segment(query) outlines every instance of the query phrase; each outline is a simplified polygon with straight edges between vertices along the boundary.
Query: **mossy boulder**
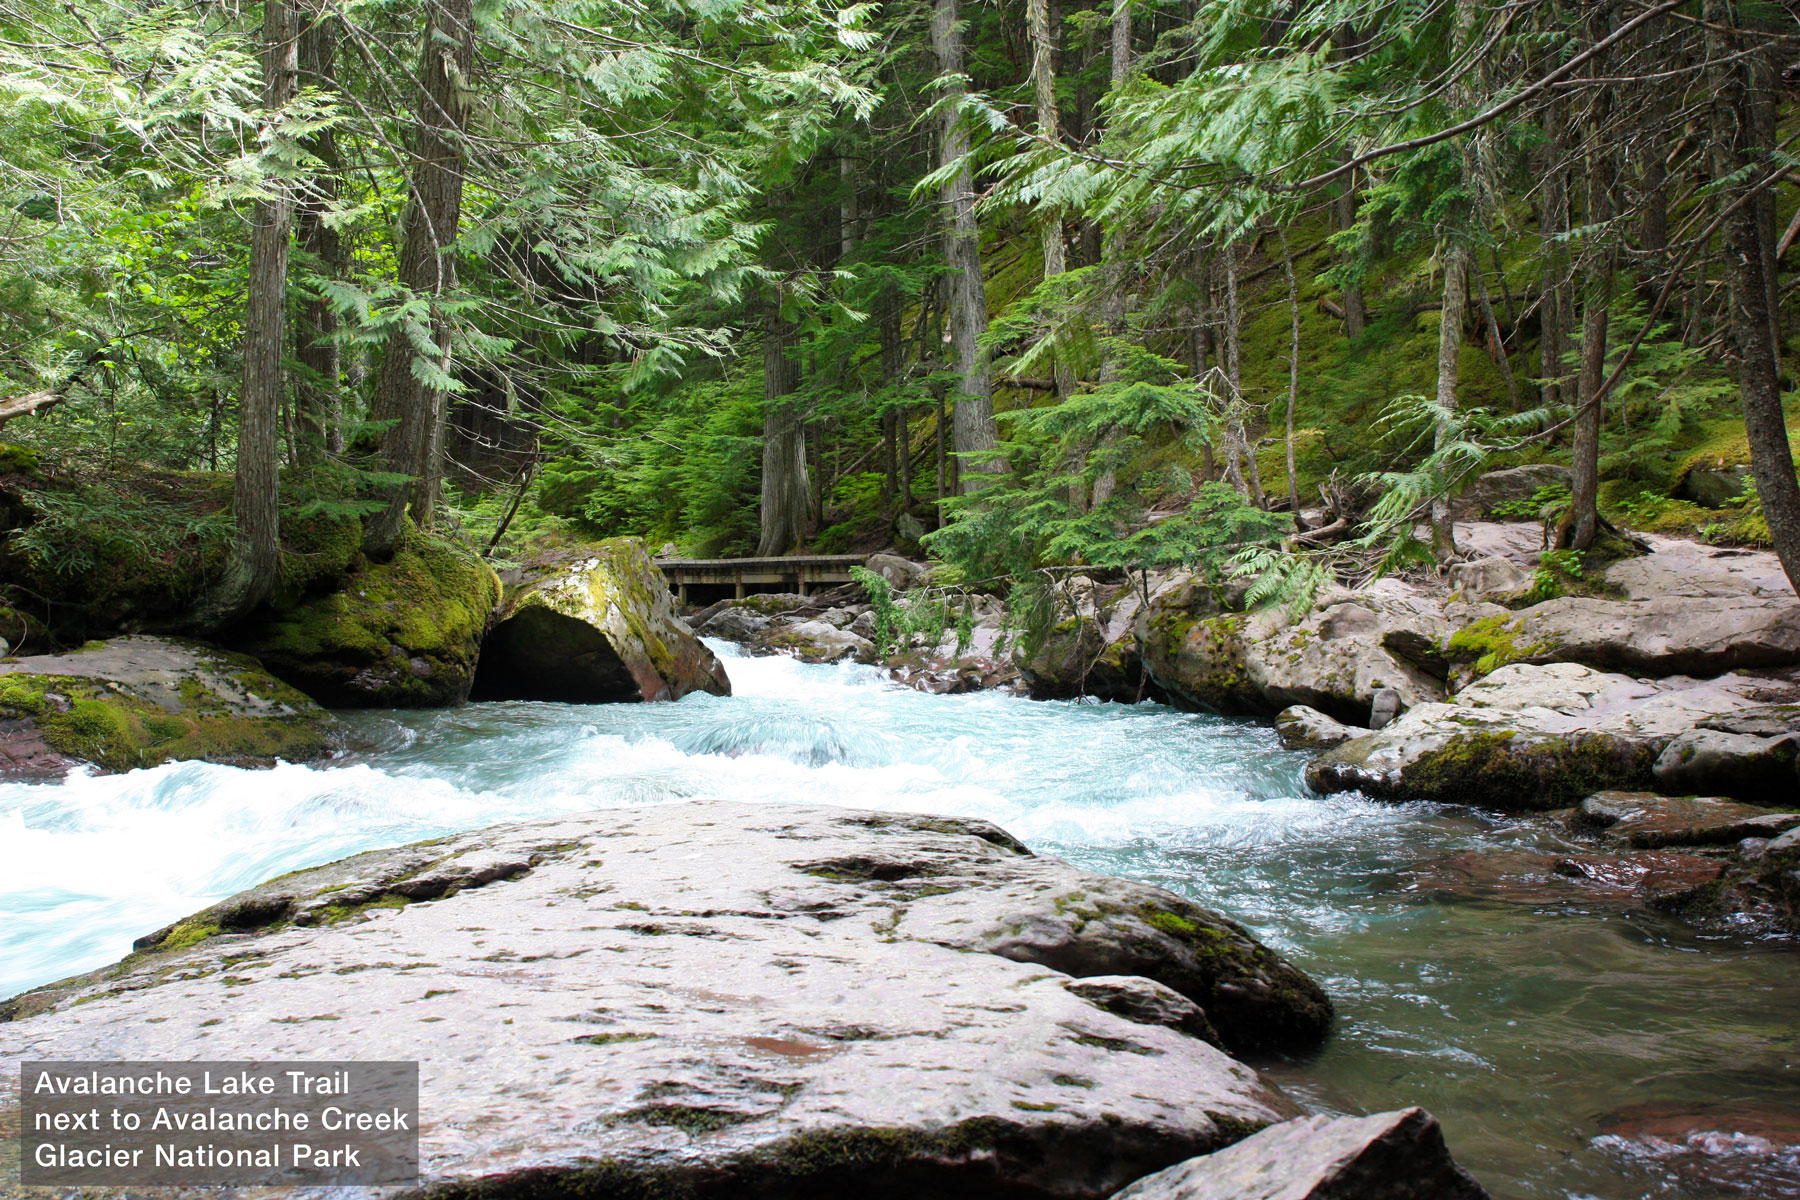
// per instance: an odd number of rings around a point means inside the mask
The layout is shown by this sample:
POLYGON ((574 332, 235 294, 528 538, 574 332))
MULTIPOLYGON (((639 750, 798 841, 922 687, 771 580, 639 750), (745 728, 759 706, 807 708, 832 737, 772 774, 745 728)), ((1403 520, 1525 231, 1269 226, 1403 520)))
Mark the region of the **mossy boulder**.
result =
POLYGON ((1734 678, 1715 681, 1647 682, 1567 663, 1542 665, 1508 664, 1456 694, 1450 702, 1419 705, 1379 731, 1352 738, 1314 759, 1305 769, 1308 785, 1324 793, 1358 790, 1373 798, 1397 801, 1423 800, 1474 805, 1508 811, 1536 811, 1567 807, 1600 790, 1653 791, 1653 767, 1669 742, 1704 719, 1750 707, 1764 681, 1734 678))
POLYGON ((618 538, 583 547, 557 549, 533 558, 506 579, 506 592, 483 650, 474 696, 487 700, 540 700, 580 703, 675 700, 695 690, 727 696, 731 688, 722 664, 677 614, 668 583, 638 538, 618 538))
POLYGON ((1375 693, 1392 688, 1406 707, 1438 701, 1445 695, 1435 645, 1450 631, 1442 599, 1423 594, 1396 580, 1382 580, 1359 594, 1333 588, 1301 620, 1292 623, 1283 609, 1221 613, 1210 595, 1182 588, 1157 598, 1139 615, 1137 628, 1144 663, 1154 683, 1177 701, 1225 715, 1273 716, 1290 706, 1307 705, 1345 723, 1368 724, 1375 693))
POLYGON ((1151 692, 1135 634, 1136 620, 1142 606, 1140 593, 1131 583, 1100 584, 1085 576, 1069 578, 1058 594, 1053 625, 1036 645, 1020 648, 1014 656, 1032 699, 1069 699, 1086 695, 1119 702, 1133 703, 1151 692))
POLYGON ((72 653, 0 660, 0 779, 43 777, 58 774, 71 763, 90 763, 110 772, 149 767, 171 760, 197 759, 242 766, 270 766, 277 760, 308 761, 332 751, 334 722, 314 701, 267 673, 256 660, 199 643, 145 636, 91 643, 72 653))
POLYGON ((483 638, 500 591, 498 576, 475 554, 459 544, 423 533, 409 524, 391 561, 379 564, 368 561, 352 544, 331 539, 321 553, 349 552, 347 569, 328 576, 331 590, 308 592, 290 584, 287 592, 230 634, 232 646, 260 658, 270 672, 332 707, 443 707, 468 699, 483 638))

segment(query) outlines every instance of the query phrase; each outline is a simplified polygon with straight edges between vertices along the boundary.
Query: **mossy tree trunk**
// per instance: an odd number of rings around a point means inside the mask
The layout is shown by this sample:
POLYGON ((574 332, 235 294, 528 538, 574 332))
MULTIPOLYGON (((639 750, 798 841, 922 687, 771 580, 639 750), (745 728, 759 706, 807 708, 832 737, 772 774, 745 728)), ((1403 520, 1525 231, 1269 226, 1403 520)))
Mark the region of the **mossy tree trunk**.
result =
MULTIPOLYGON (((267 193, 253 205, 250 236, 250 274, 244 312, 243 375, 233 499, 236 530, 221 579, 201 606, 205 622, 229 621, 253 609, 272 592, 279 573, 279 431, 285 379, 283 369, 290 245, 294 211, 292 181, 278 151, 278 165, 263 182, 267 193)), ((262 104, 270 116, 270 138, 281 138, 279 114, 295 96, 298 62, 296 12, 288 0, 266 0, 262 38, 263 77, 262 104)))
POLYGON ((419 523, 429 522, 438 479, 436 459, 441 437, 451 345, 449 320, 440 304, 454 289, 456 277, 453 249, 459 226, 466 165, 465 140, 475 39, 473 0, 429 0, 423 36, 408 201, 402 221, 398 279, 426 309, 405 317, 390 334, 375 391, 374 417, 394 423, 382 436, 381 448, 388 470, 412 477, 413 483, 389 490, 386 507, 366 523, 364 545, 371 558, 385 562, 397 546, 410 502, 419 523))
MULTIPOLYGON (((1598 532, 1599 445, 1604 415, 1602 390, 1604 383, 1617 252, 1615 239, 1608 233, 1600 234, 1601 245, 1590 247, 1584 258, 1582 274, 1583 324, 1577 407, 1572 446, 1572 499, 1564 536, 1558 541, 1569 549, 1588 550, 1598 532)), ((1585 220, 1590 227, 1602 228, 1614 220, 1617 159, 1601 150, 1590 156, 1587 166, 1587 198, 1585 220)), ((1596 102, 1604 117, 1605 97, 1596 102)))
MULTIPOLYGON (((336 309, 326 296, 307 297, 300 303, 295 355, 303 371, 295 389, 299 432, 298 458, 303 463, 318 461, 322 454, 340 454, 344 450, 341 387, 341 351, 337 343, 338 321, 336 309)), ((306 150, 325 167, 299 202, 298 243, 321 277, 340 279, 347 265, 346 246, 342 233, 326 222, 339 193, 340 158, 335 131, 328 127, 309 137, 306 150)), ((304 86, 334 90, 338 31, 334 14, 322 10, 309 15, 298 41, 299 68, 304 86)))
MULTIPOLYGON (((1440 414, 1435 443, 1441 449, 1449 434, 1450 416, 1458 407, 1460 356, 1464 337, 1471 258, 1467 245, 1459 236, 1451 235, 1443 257, 1444 281, 1439 343, 1436 401, 1440 414)), ((1440 494, 1432 499, 1429 519, 1434 553, 1440 562, 1455 557, 1458 551, 1446 496, 1440 494)))

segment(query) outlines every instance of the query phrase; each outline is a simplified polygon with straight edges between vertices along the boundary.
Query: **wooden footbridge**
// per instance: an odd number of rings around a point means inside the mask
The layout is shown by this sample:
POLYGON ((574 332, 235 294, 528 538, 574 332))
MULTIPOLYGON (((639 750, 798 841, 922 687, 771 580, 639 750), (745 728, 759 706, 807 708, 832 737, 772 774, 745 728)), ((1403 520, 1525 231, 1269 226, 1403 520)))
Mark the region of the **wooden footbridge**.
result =
POLYGON ((722 599, 727 588, 736 599, 751 593, 792 592, 803 595, 851 582, 851 568, 865 566, 867 555, 818 555, 755 558, 717 559, 658 558, 657 562, 681 603, 689 603, 693 593, 703 593, 713 599, 722 599))

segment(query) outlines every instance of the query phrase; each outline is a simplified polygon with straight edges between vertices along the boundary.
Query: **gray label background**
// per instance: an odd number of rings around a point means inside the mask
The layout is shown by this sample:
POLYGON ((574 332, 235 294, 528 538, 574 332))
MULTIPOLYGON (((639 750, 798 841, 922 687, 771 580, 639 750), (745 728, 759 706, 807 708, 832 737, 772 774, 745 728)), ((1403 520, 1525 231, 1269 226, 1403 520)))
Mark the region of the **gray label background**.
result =
POLYGON ((225 1185, 229 1186, 356 1185, 417 1182, 418 1175, 419 1063, 396 1061, 270 1061, 168 1062, 33 1061, 21 1064, 21 1182, 26 1185, 96 1186, 225 1185), (63 1078, 188 1078, 189 1093, 121 1096, 61 1094, 39 1090, 44 1075, 63 1078), (305 1116, 306 1130, 230 1131, 153 1129, 158 1111, 185 1118, 214 1113, 305 1116), (158 1146, 174 1151, 208 1147, 221 1151, 271 1150, 278 1160, 273 1168, 160 1165, 158 1146), (135 1165, 69 1166, 41 1165, 40 1147, 76 1151, 139 1152, 135 1165), (327 1130, 323 1125, 328 1107, 347 1113, 391 1114, 397 1109, 407 1128, 387 1131, 327 1130), (275 1081, 271 1095, 204 1094, 204 1082, 238 1078, 244 1074, 275 1081), (297 1092, 287 1075, 292 1070, 314 1079, 348 1073, 348 1092, 324 1096, 297 1092), (99 1129, 59 1132, 39 1127, 59 1114, 98 1114, 99 1129), (301 1145, 321 1151, 341 1151, 357 1165, 295 1165, 301 1145), (116 1127, 130 1117, 134 1113, 141 1124, 136 1131, 116 1127))

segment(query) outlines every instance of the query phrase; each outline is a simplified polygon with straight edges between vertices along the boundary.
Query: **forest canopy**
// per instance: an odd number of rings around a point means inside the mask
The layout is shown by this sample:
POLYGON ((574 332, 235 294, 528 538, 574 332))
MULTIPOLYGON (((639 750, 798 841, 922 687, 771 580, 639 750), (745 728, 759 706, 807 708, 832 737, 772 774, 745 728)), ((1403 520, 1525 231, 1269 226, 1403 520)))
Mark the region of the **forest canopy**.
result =
POLYGON ((1789 436, 1796 305, 1781 285, 1799 225, 1794 94, 1800 26, 1787 6, 1750 0, 1512 0, 1127 0, 1086 6, 1050 0, 823 5, 762 0, 265 0, 265 4, 4 0, 0 29, 0 436, 102 479, 126 464, 190 477, 215 503, 178 518, 131 511, 97 485, 60 496, 65 524, 108 513, 154 537, 215 539, 221 547, 199 611, 228 622, 264 603, 283 577, 284 531, 321 513, 357 518, 370 560, 392 556, 407 524, 459 533, 492 554, 549 529, 644 536, 700 555, 923 548, 984 587, 1066 563, 1129 570, 1184 562, 1262 578, 1258 597, 1293 600, 1332 578, 1438 568, 1459 558, 1450 502, 1482 470, 1523 463, 1567 463, 1573 485, 1534 499, 1558 550, 1592 554, 1621 526, 1772 546, 1800 581, 1800 498, 1789 436), (1720 503, 1698 503, 1689 476, 1717 466, 1750 481, 1720 503))

